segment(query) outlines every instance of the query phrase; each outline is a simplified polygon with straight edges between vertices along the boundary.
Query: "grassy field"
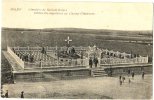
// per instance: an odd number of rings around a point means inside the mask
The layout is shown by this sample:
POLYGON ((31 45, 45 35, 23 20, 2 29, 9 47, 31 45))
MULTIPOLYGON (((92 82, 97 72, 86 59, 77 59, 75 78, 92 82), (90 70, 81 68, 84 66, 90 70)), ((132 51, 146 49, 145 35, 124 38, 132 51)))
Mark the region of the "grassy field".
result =
POLYGON ((150 31, 123 31, 103 30, 99 30, 81 29, 76 29, 72 28, 74 29, 50 29, 38 30, 18 29, 3 29, 2 32, 2 49, 6 50, 6 45, 13 46, 58 46, 65 46, 66 44, 66 42, 64 41, 69 35, 73 42, 71 42, 71 45, 76 46, 91 46, 95 45, 101 48, 117 51, 130 53, 130 52, 144 56, 148 56, 152 57, 152 45, 143 44, 133 43, 129 43, 116 41, 116 40, 129 41, 152 41, 152 32, 150 31), (104 41, 106 40, 114 40, 112 41, 104 41))
POLYGON ((148 74, 150 75, 145 75, 145 79, 143 80, 142 81, 141 75, 136 75, 134 79, 134 80, 130 78, 131 79, 131 83, 129 85, 128 81, 128 77, 126 75, 126 79, 124 83, 120 86, 119 81, 119 77, 100 77, 75 80, 60 80, 48 82, 18 82, 15 84, 7 84, 3 86, 3 88, 4 94, 7 89, 9 92, 9 97, 12 98, 20 98, 20 92, 24 90, 24 94, 25 98, 43 98, 62 99, 152 99, 152 75, 148 74))

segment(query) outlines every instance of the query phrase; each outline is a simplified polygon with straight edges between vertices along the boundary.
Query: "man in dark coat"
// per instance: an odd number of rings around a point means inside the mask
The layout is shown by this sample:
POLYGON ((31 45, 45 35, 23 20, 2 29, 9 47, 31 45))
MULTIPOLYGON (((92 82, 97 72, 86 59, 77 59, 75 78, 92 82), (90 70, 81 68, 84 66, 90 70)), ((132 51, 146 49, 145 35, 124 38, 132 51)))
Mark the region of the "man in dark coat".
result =
POLYGON ((8 98, 8 89, 5 94, 5 98, 8 98))
POLYGON ((24 91, 22 91, 21 94, 21 98, 24 98, 24 91))
POLYGON ((34 57, 32 56, 34 55, 30 56, 30 62, 34 62, 34 57))
POLYGON ((134 79, 135 74, 132 70, 132 79, 134 79))
POLYGON ((97 67, 98 61, 98 59, 96 58, 94 58, 94 63, 96 68, 97 67))
POLYGON ((144 76, 145 74, 143 70, 142 75, 142 79, 144 79, 144 76))
POLYGON ((89 60, 89 65, 91 69, 93 64, 91 57, 89 60))
POLYGON ((42 49, 41 53, 46 54, 46 51, 44 47, 42 47, 42 49))
POLYGON ((119 79, 120 81, 122 77, 122 76, 120 74, 119 79))

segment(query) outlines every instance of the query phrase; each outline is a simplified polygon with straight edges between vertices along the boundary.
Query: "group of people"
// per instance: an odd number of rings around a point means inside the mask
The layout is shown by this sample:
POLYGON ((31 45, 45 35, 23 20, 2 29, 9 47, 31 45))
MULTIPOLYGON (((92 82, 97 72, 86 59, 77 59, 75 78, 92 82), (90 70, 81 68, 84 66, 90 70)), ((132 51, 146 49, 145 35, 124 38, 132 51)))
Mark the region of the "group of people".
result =
MULTIPOLYGON (((7 89, 5 95, 3 95, 3 92, 1 96, 3 98, 9 98, 9 94, 7 89)), ((24 91, 22 91, 20 97, 20 98, 24 98, 24 91)))
POLYGON ((30 62, 34 62, 34 56, 33 55, 27 56, 29 55, 23 55, 22 60, 28 62, 29 61, 30 62))
POLYGON ((120 84, 121 86, 123 82, 124 84, 125 78, 125 77, 120 75, 119 78, 120 84))
POLYGON ((89 59, 89 65, 91 69, 93 65, 93 63, 96 69, 98 62, 98 60, 95 56, 92 60, 92 58, 89 59))
POLYGON ((24 61, 29 62, 27 61, 31 62, 34 62, 34 56, 29 54, 24 54, 17 52, 13 47, 12 49, 13 51, 18 57, 24 61))
MULTIPOLYGON (((130 78, 129 79, 130 73, 133 80, 134 80, 135 75, 134 71, 130 72, 132 71, 128 70, 128 83, 131 83, 131 79, 130 78)), ((122 82, 123 84, 125 80, 125 76, 120 75, 119 78, 120 85, 122 85, 122 82)), ((143 70, 142 73, 142 79, 144 79, 145 72, 143 70)))

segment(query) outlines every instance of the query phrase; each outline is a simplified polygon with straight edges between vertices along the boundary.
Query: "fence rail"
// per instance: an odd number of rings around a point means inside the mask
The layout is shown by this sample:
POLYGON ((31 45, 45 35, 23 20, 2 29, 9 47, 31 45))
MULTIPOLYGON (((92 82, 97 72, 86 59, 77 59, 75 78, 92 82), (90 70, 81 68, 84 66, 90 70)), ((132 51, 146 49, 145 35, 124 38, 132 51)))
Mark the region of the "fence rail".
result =
POLYGON ((106 64, 135 64, 144 63, 148 63, 148 57, 138 57, 130 59, 128 58, 121 59, 119 58, 104 58, 100 60, 100 63, 101 65, 106 64))
POLYGON ((63 66, 63 67, 68 66, 76 67, 77 66, 88 66, 88 59, 72 59, 74 60, 68 59, 70 60, 66 59, 68 60, 64 59, 66 60, 63 59, 63 61, 59 60, 51 61, 38 61, 33 63, 27 62, 25 62, 26 66, 24 67, 28 66, 35 67, 41 67, 39 68, 43 67, 42 68, 46 67, 50 67, 51 65, 51 67, 58 66, 58 67, 63 66))
MULTIPOLYGON (((21 50, 19 51, 24 50, 42 50, 42 47, 11 47, 9 48, 14 48, 14 50, 21 50)), ((49 50, 50 51, 59 49, 60 50, 66 50, 68 48, 65 46, 63 47, 43 47, 48 51, 49 50)), ((83 47, 79 46, 81 47, 74 47, 75 50, 87 50, 89 48, 87 47, 83 47)))
POLYGON ((7 51, 17 62, 24 70, 24 61, 21 60, 23 59, 21 59, 14 53, 10 47, 7 47, 7 51))

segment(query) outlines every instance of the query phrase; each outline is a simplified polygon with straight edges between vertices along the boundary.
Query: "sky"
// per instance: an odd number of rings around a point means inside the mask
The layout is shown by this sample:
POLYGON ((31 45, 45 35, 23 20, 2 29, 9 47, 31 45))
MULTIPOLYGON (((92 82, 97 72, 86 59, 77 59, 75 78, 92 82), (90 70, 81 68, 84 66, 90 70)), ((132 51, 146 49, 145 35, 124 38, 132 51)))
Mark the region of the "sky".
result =
POLYGON ((29 28, 33 29, 33 28, 37 29, 48 28, 77 28, 96 29, 103 29, 124 30, 152 30, 153 12, 153 7, 152 3, 125 3, 93 2, 49 2, 27 1, 3 0, 2 5, 2 27, 17 28, 29 28), (44 14, 38 14, 38 10, 42 13, 43 12, 44 14), (87 15, 83 15, 83 12, 89 14, 87 15), (60 14, 50 14, 52 13, 62 13, 60 14), (78 14, 79 15, 74 15, 74 13, 78 14), (40 11, 42 9, 45 11, 40 11), (47 11, 47 9, 49 10, 51 11, 47 11), (54 11, 57 10, 58 8, 58 11, 54 11))

